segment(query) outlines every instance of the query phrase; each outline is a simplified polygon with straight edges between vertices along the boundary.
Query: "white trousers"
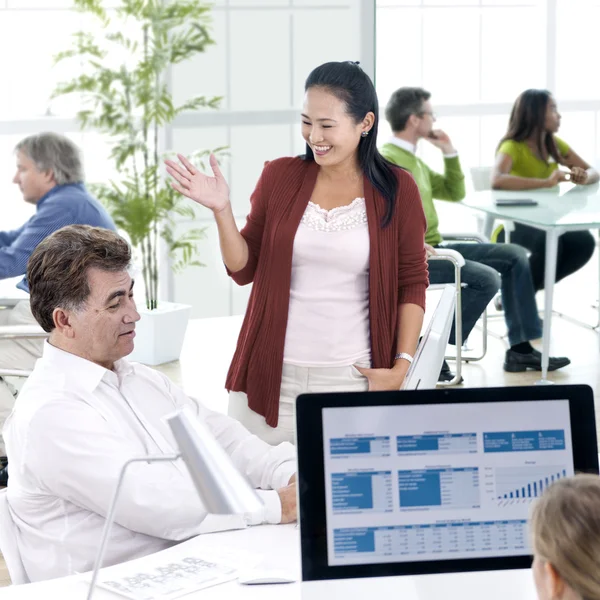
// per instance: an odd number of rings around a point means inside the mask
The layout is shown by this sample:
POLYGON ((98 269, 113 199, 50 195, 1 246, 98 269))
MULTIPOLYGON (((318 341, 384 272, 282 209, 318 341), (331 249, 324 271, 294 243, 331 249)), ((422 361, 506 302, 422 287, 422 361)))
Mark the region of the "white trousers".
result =
POLYGON ((229 397, 228 414, 240 422, 252 433, 273 446, 285 441, 295 443, 295 404, 297 396, 304 393, 318 393, 348 391, 368 391, 368 383, 365 377, 356 369, 352 366, 340 367, 300 367, 283 364, 279 409, 279 420, 276 428, 272 428, 266 423, 265 418, 249 408, 247 396, 244 392, 230 392, 229 397))
MULTIPOLYGON (((34 367, 36 360, 42 356, 44 339, 12 339, 0 340, 0 369, 23 369, 30 370, 34 367)), ((31 312, 29 300, 19 301, 13 308, 6 308, 0 309, 0 326, 33 325, 38 325, 31 312)), ((0 383, 0 456, 5 456, 5 449, 1 432, 5 422, 12 410, 15 399, 12 392, 3 379, 0 383)))

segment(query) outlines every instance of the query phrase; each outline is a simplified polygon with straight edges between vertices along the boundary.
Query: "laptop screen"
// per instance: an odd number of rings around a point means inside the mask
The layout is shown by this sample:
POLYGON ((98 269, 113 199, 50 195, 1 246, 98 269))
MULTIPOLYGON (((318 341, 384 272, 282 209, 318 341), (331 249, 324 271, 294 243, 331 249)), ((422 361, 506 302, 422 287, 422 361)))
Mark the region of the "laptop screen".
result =
POLYGON ((528 525, 531 505, 551 483, 582 470, 598 472, 593 395, 587 386, 556 386, 550 388, 520 388, 308 395, 298 398, 297 415, 303 567, 304 579, 526 567, 531 553, 528 525), (309 437, 305 422, 312 424, 309 437))

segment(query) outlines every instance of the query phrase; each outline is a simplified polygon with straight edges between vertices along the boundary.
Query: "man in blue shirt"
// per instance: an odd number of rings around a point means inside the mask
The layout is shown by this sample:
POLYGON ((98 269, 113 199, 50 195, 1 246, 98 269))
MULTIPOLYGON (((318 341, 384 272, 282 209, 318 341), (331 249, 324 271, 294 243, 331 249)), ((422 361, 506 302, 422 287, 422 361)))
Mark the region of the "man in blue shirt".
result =
MULTIPOLYGON (((47 132, 27 137, 16 145, 17 170, 13 182, 18 185, 25 201, 36 206, 36 213, 21 227, 12 231, 0 232, 0 279, 24 276, 17 286, 28 294, 29 290, 25 274, 29 257, 40 242, 55 231, 67 225, 83 224, 115 230, 115 223, 100 203, 89 194, 85 187, 82 161, 79 149, 71 140, 59 134, 47 132)), ((41 357, 43 344, 41 340, 30 339, 26 340, 0 340, 0 369, 33 369, 36 360, 41 357)), ((2 326, 27 325, 37 324, 31 312, 28 300, 22 300, 13 307, 0 310, 0 332, 2 326)), ((14 398, 8 385, 2 380, 0 384, 0 431, 13 406, 14 398)), ((4 483, 5 469, 0 469, 0 486, 4 483)), ((5 454, 3 442, 0 435, 0 456, 5 454)))

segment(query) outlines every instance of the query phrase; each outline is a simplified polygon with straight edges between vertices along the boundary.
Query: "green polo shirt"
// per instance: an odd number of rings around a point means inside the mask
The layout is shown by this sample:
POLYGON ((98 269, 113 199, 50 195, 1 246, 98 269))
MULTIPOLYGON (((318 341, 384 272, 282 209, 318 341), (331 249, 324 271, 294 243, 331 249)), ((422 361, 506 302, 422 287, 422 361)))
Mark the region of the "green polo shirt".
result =
POLYGON ((386 143, 381 149, 382 155, 389 161, 408 170, 412 174, 419 189, 427 222, 427 229, 425 239, 425 243, 435 246, 442 242, 443 238, 439 232, 439 220, 433 200, 461 201, 465 196, 465 188, 464 177, 458 156, 444 159, 445 169, 443 175, 432 170, 419 158, 415 154, 392 143, 386 143))

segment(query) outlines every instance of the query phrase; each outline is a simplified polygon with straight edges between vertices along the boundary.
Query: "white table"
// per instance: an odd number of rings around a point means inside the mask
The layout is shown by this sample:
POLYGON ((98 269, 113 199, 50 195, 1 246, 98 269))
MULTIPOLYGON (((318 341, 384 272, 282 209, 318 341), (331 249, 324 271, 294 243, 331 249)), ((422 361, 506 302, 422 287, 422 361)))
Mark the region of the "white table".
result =
POLYGON ((552 383, 547 379, 549 358, 553 296, 557 259, 558 239, 560 235, 568 231, 600 229, 600 193, 598 183, 591 186, 576 186, 566 183, 551 189, 520 191, 483 191, 470 194, 461 204, 466 207, 484 213, 485 217, 484 233, 489 237, 495 219, 503 219, 531 226, 546 231, 545 295, 542 360, 542 374, 540 384, 552 383), (511 198, 532 198, 538 202, 538 206, 495 206, 496 198, 511 198))
POLYGON ((193 319, 189 321, 180 358, 176 361, 155 367, 183 388, 187 394, 198 399, 211 410, 226 414, 228 403, 228 394, 225 388, 226 377, 236 346, 244 315, 235 316, 193 319))
MULTIPOLYGON (((368 597, 377 600, 511 600, 536 600, 531 574, 528 570, 506 571, 433 575, 426 576, 356 579, 270 585, 245 586, 233 581, 184 596, 185 600, 236 600, 330 600, 339 598, 346 600, 363 600, 368 597)), ((166 560, 196 550, 200 552, 213 549, 231 548, 262 554, 264 566, 284 570, 300 579, 299 531, 293 525, 283 526, 262 526, 244 530, 202 535, 187 541, 180 545, 152 556, 153 560, 162 556, 166 560)), ((8 600, 24 600, 44 598, 58 598, 68 600, 85 598, 87 575, 76 575, 50 581, 4 588, 0 592, 0 598, 8 600)), ((117 600, 121 597, 98 588, 96 598, 100 600, 117 600)), ((130 563, 143 571, 150 556, 130 563)), ((110 575, 111 568, 103 570, 103 574, 110 575)))

